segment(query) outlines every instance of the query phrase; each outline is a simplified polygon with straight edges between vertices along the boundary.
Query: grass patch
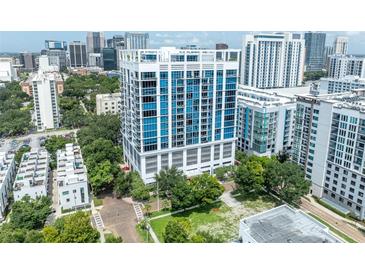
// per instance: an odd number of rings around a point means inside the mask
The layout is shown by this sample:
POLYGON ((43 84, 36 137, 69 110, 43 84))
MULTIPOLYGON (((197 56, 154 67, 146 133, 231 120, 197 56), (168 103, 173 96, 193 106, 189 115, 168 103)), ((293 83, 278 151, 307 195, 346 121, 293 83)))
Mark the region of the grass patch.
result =
POLYGON ((103 205, 103 200, 96 197, 93 197, 94 206, 97 207, 103 205))
POLYGON ((165 208, 159 211, 156 211, 152 212, 149 214, 149 218, 157 217, 165 214, 171 213, 171 209, 169 208, 165 208))
POLYGON ((163 233, 168 222, 173 219, 182 217, 187 218, 191 222, 193 231, 197 231, 198 227, 205 224, 217 222, 223 219, 218 213, 223 213, 229 211, 229 209, 223 202, 218 202, 211 205, 205 206, 168 216, 158 219, 149 221, 154 231, 161 242, 163 242, 163 233))
POLYGON ((331 225, 317 216, 311 213, 308 213, 309 215, 317 220, 329 228, 333 233, 337 235, 341 238, 350 243, 357 243, 357 241, 356 241, 347 235, 335 228, 331 225))
POLYGON ((136 227, 136 229, 139 235, 141 240, 143 241, 141 242, 148 243, 154 243, 154 242, 149 232, 142 228, 140 224, 137 224, 136 227))

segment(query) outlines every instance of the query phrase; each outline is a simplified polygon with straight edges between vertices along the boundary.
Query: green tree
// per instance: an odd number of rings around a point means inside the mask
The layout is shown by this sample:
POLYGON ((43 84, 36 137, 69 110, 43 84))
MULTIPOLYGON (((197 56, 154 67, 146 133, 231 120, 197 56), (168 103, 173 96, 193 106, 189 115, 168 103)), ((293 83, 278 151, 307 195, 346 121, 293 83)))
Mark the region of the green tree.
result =
POLYGON ((159 194, 163 197, 170 197, 171 195, 172 188, 178 184, 182 182, 185 183, 186 181, 186 177, 181 170, 178 169, 174 166, 168 169, 162 169, 159 173, 155 175, 156 184, 158 184, 159 194))
POLYGON ((19 109, 11 109, 3 113, 0 113, 0 136, 12 136, 20 134, 24 134, 29 131, 30 128, 32 128, 31 121, 31 117, 29 111, 23 111, 19 109))
POLYGON ((105 242, 108 243, 122 243, 123 241, 122 237, 118 236, 113 235, 115 234, 108 233, 110 234, 106 234, 105 237, 105 242))
POLYGON ((90 217, 88 213, 81 211, 76 212, 76 213, 62 217, 56 220, 54 225, 46 226, 43 230, 44 238, 45 242, 52 243, 95 243, 99 241, 100 235, 98 231, 91 226, 90 217))
POLYGON ((191 186, 194 199, 195 203, 204 205, 213 203, 215 201, 223 194, 224 190, 224 188, 219 182, 216 178, 208 174, 201 174, 203 175, 196 176, 192 178, 189 184, 191 186))
POLYGON ((167 243, 186 243, 190 242, 191 225, 189 221, 187 219, 181 218, 173 218, 175 219, 169 221, 166 226, 163 234, 164 242, 167 243))
POLYGON ((132 172, 132 179, 133 177, 132 184, 131 195, 133 199, 140 201, 145 201, 149 199, 150 197, 149 189, 148 188, 140 177, 138 173, 134 172, 132 172))
POLYGON ((30 151, 31 149, 31 147, 29 146, 25 146, 21 147, 16 153, 15 156, 15 160, 18 165, 21 161, 23 154, 30 151))
POLYGON ((52 136, 46 140, 45 143, 45 147, 50 154, 51 161, 50 165, 52 169, 56 167, 57 155, 57 150, 64 149, 65 149, 65 145, 69 143, 73 143, 75 139, 71 138, 67 138, 63 136, 52 136))
POLYGON ((103 162, 107 160, 111 162, 112 163, 117 163, 121 162, 122 158, 121 159, 122 153, 121 148, 117 146, 114 146, 113 142, 112 141, 101 138, 95 140, 91 143, 89 145, 85 145, 82 150, 84 158, 85 158, 87 162, 99 163, 103 162))
POLYGON ((175 185, 172 189, 171 202, 171 206, 173 210, 184 209, 182 208, 187 208, 195 204, 195 201, 193 192, 191 186, 186 182, 179 182, 179 183, 175 185))
POLYGON ((13 204, 10 219, 10 224, 15 228, 22 228, 30 230, 33 229, 41 229, 44 225, 47 218, 51 213, 51 205, 52 203, 50 197, 42 197, 35 199, 33 199, 26 195, 26 196, 21 199, 13 204))
POLYGON ((130 171, 129 173, 119 172, 114 181, 114 191, 118 198, 128 195, 129 195, 132 188, 133 179, 133 175, 130 171))
POLYGON ((101 163, 96 165, 93 170, 89 170, 90 184, 95 195, 99 194, 102 191, 106 189, 111 187, 111 183, 113 182, 112 167, 112 163, 111 165, 110 161, 106 160, 101 163))
POLYGON ((259 162, 255 161, 248 161, 244 164, 239 165, 235 171, 234 178, 235 183, 239 185, 240 189, 245 193, 248 193, 252 191, 255 192, 259 191, 263 188, 264 184, 263 171, 264 171, 262 166, 259 162))

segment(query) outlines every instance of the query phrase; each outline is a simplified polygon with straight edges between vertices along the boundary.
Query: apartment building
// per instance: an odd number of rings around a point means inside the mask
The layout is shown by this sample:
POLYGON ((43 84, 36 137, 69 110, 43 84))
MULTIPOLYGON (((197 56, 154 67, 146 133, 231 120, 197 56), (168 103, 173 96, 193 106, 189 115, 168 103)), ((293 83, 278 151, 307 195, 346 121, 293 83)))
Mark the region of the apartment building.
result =
POLYGON ((151 50, 120 50, 122 113, 121 131, 124 148, 124 159, 133 169, 139 172, 144 182, 149 183, 154 181, 154 175, 162 169, 174 166, 181 169, 189 176, 196 175, 205 172, 212 172, 216 167, 234 164, 234 158, 236 135, 235 129, 236 119, 236 105, 240 50, 213 50, 163 48, 151 50))
POLYGON ((333 48, 334 54, 342 54, 346 55, 348 52, 348 37, 341 36, 337 36, 339 37, 336 37, 333 43, 333 48))
POLYGON ((32 150, 29 152, 23 154, 13 186, 14 200, 16 201, 20 200, 27 195, 35 200, 38 197, 47 196, 48 192, 49 180, 49 153, 44 149, 39 149, 37 150, 32 150))
POLYGON ((106 114, 108 113, 113 114, 120 114, 121 110, 121 94, 119 93, 111 93, 107 94, 97 94, 96 97, 96 111, 97 115, 106 114))
POLYGON ((365 189, 365 159, 364 155, 365 145, 365 93, 363 89, 352 92, 346 92, 338 94, 327 94, 315 96, 311 95, 299 96, 297 100, 296 119, 292 160, 303 166, 307 178, 312 181, 311 194, 323 199, 345 213, 351 213, 361 219, 365 219, 365 201, 364 197, 365 189))
POLYGON ((56 84, 56 76, 52 73, 43 73, 40 72, 37 74, 31 79, 35 113, 37 130, 39 131, 43 131, 47 129, 51 129, 58 128, 60 123, 60 117, 58 104, 56 84))
POLYGON ((315 94, 338 93, 346 92, 351 91, 357 89, 364 89, 365 87, 365 78, 361 78, 358 76, 355 76, 349 75, 339 79, 333 78, 321 78, 315 94))
POLYGON ((302 34, 290 33, 273 33, 269 34, 261 33, 260 34, 246 35, 242 53, 241 80, 242 84, 258 88, 266 88, 293 87, 302 85, 304 71, 305 51, 305 41, 302 34))
POLYGON ((296 104, 296 99, 294 95, 290 94, 286 94, 279 89, 275 90, 269 89, 261 89, 240 85, 239 84, 238 93, 237 133, 237 149, 260 156, 270 156, 281 151, 290 151, 293 143, 294 123, 296 104))
POLYGON ((8 152, 0 152, 0 221, 3 221, 5 218, 5 214, 7 206, 8 206, 10 193, 11 192, 12 186, 16 171, 15 158, 14 160, 15 154, 8 152))
POLYGON ((328 77, 333 78, 339 79, 349 75, 359 76, 361 78, 365 78, 365 57, 363 56, 342 55, 336 54, 338 55, 333 55, 329 56, 329 58, 328 77))
POLYGON ((57 175, 58 197, 59 206, 64 210, 71 209, 77 209, 86 207, 90 205, 90 199, 88 185, 86 165, 84 165, 80 147, 70 143, 66 145, 64 150, 57 150, 57 175))

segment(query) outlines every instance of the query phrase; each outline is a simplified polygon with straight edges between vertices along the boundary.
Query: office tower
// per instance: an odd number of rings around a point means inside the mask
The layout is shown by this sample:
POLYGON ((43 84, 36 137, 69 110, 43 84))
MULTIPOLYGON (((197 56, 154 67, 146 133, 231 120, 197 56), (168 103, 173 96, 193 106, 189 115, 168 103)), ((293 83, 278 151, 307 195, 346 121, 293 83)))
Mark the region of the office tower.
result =
POLYGON ((325 200, 330 204, 334 204, 336 208, 346 213, 350 212, 359 218, 364 220, 365 214, 364 206, 365 180, 364 150, 365 146, 365 101, 364 90, 337 94, 328 94, 317 96, 298 96, 297 103, 295 131, 292 160, 303 166, 307 178, 312 181, 311 193, 316 196, 325 200))
POLYGON ((305 36, 305 49, 306 47, 305 59, 306 71, 320 71, 324 68, 325 50, 326 33, 314 32, 306 32, 304 38, 305 36))
POLYGON ((119 93, 109 93, 107 94, 97 94, 96 97, 96 114, 98 115, 110 113, 111 114, 120 114, 121 108, 121 94, 119 93))
POLYGON ((117 48, 122 49, 124 48, 124 36, 122 35, 114 35, 113 38, 109 39, 107 39, 107 46, 108 48, 112 48, 117 49, 117 48))
POLYGON ((88 66, 91 67, 102 67, 102 58, 101 53, 89 53, 88 56, 88 66))
POLYGON ((67 53, 65 50, 61 49, 53 49, 51 50, 45 49, 41 51, 41 55, 46 55, 50 58, 52 66, 53 65, 58 65, 61 71, 67 68, 67 53))
POLYGON ((339 54, 346 55, 348 52, 348 38, 346 37, 342 37, 338 36, 340 37, 336 37, 333 44, 334 54, 339 54))
POLYGON ((354 76, 350 75, 339 79, 331 78, 321 78, 320 81, 316 94, 326 94, 337 93, 348 92, 357 89, 365 89, 365 78, 359 78, 359 76, 354 76))
POLYGON ((22 52, 21 54, 20 52, 19 58, 20 64, 23 65, 23 70, 29 71, 33 71, 36 67, 35 60, 35 54, 33 53, 26 52, 22 52))
POLYGON ((78 41, 74 41, 69 44, 70 63, 70 67, 73 68, 86 67, 87 65, 87 59, 86 44, 82 42, 78 41))
POLYGON ((329 45, 325 46, 324 57, 324 62, 323 64, 324 68, 328 70, 329 64, 329 56, 333 55, 334 54, 334 50, 333 46, 327 46, 329 45))
POLYGON ((147 33, 127 32, 125 34, 124 44, 124 48, 127 49, 145 49, 149 48, 149 34, 147 33))
POLYGON ((104 48, 102 52, 103 67, 105 71, 112 70, 116 70, 117 68, 117 50, 113 48, 104 48))
POLYGON ((305 51, 305 42, 301 34, 289 33, 275 33, 271 34, 264 34, 246 35, 242 56, 242 65, 241 69, 242 73, 241 82, 245 85, 260 88, 293 87, 301 85, 303 80, 304 61, 305 51))
POLYGON ((70 143, 65 145, 65 149, 57 151, 57 177, 58 199, 61 210, 85 208, 90 205, 90 199, 88 185, 87 172, 83 160, 80 147, 70 143))
POLYGON ((0 221, 2 221, 6 218, 5 214, 9 203, 9 199, 11 195, 11 191, 14 178, 16 173, 15 154, 5 151, 0 151, 0 221))
POLYGON ((48 40, 45 40, 45 48, 49 50, 62 50, 67 51, 67 42, 65 41, 48 40))
POLYGON ((34 149, 29 152, 24 153, 21 159, 21 161, 13 187, 14 201, 20 201, 24 196, 28 195, 30 198, 35 199, 38 197, 47 196, 48 192, 49 170, 49 155, 46 149, 41 148, 39 149, 34 149))
POLYGON ((14 66, 14 60, 11 58, 5 57, 1 57, 0 60, 0 81, 7 82, 15 81, 18 79, 17 72, 17 71, 14 66))
POLYGON ((42 131, 47 129, 51 129, 58 128, 60 121, 58 103, 56 91, 56 79, 54 73, 44 73, 40 72, 32 78, 32 88, 36 121, 37 130, 42 131))
POLYGON ((361 78, 365 78, 365 57, 346 55, 330 55, 329 60, 328 77, 333 78, 342 78, 348 75, 353 75, 358 76, 361 78))
POLYGON ((90 53, 101 53, 102 50, 105 46, 105 40, 104 33, 102 32, 88 32, 87 35, 86 44, 87 42, 87 52, 90 53))
POLYGON ((228 49, 228 45, 224 43, 217 43, 216 46, 216 50, 223 50, 228 49))
POLYGON ((57 56, 53 56, 41 55, 39 58, 39 71, 42 72, 58 72, 59 70, 59 59, 57 56))
POLYGON ((203 172, 212 172, 216 167, 234 164, 235 141, 236 99, 240 50, 227 50, 223 51, 209 50, 184 50, 173 48, 162 48, 151 50, 120 50, 122 111, 121 116, 121 126, 122 140, 124 147, 124 159, 135 170, 139 172, 144 182, 149 183, 154 182, 154 175, 162 169, 174 166, 182 170, 189 176, 199 174, 203 172))
POLYGON ((260 156, 270 156, 281 151, 290 151, 293 142, 294 122, 294 115, 296 107, 296 100, 294 95, 281 95, 279 90, 268 90, 239 85, 238 90, 238 106, 237 129, 237 148, 250 154, 254 154, 260 156))

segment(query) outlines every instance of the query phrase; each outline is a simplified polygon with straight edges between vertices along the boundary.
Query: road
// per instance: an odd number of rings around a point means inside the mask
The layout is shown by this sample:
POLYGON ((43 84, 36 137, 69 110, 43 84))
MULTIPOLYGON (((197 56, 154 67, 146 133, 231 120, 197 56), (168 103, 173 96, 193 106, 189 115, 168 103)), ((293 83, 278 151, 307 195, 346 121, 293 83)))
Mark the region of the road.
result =
POLYGON ((307 200, 303 198, 300 200, 302 201, 301 206, 300 206, 303 211, 308 212, 309 212, 316 215, 337 229, 341 231, 349 236, 355 240, 362 243, 365 243, 365 236, 356 228, 340 216, 337 217, 336 214, 327 212, 327 209, 322 207, 321 205, 312 203, 307 200))
POLYGON ((40 147, 39 139, 40 137, 55 136, 63 135, 71 133, 76 133, 78 129, 74 129, 70 130, 58 130, 43 132, 39 132, 26 135, 19 137, 10 138, 6 138, 0 148, 0 151, 7 151, 13 149, 17 149, 21 146, 23 141, 27 139, 31 140, 30 144, 31 148, 36 149, 40 147), (12 149, 11 145, 11 141, 14 140, 18 141, 17 147, 12 149))

